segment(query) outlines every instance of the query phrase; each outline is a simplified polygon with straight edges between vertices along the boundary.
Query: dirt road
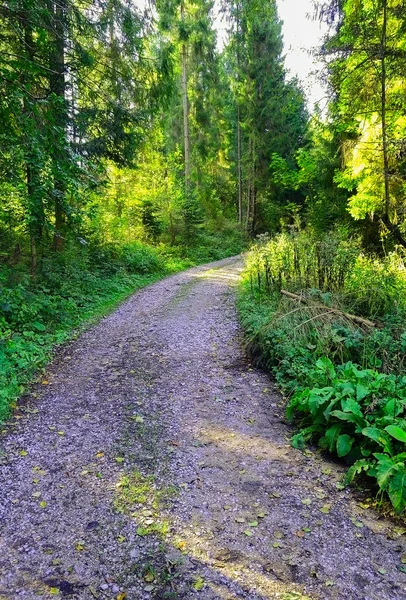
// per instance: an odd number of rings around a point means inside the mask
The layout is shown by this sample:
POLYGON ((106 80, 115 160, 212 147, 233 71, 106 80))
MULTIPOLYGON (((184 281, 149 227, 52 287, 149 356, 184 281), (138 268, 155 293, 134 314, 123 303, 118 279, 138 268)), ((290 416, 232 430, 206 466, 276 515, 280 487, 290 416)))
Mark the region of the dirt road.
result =
POLYGON ((406 558, 405 538, 395 524, 378 517, 350 491, 336 489, 342 470, 309 450, 304 454, 289 447, 289 428, 284 424, 281 399, 267 375, 251 368, 244 356, 234 304, 235 284, 242 265, 240 259, 230 259, 179 274, 145 288, 60 353, 41 383, 25 398, 0 442, 0 599, 66 598, 111 600, 172 599, 297 599, 406 600, 406 574, 398 570, 406 558))

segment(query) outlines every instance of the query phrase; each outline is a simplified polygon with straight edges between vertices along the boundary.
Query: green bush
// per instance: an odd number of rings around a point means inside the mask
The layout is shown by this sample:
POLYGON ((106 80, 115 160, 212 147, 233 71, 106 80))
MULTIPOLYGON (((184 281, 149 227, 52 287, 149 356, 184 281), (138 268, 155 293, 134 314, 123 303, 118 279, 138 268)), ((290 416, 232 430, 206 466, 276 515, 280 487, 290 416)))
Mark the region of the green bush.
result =
POLYGON ((406 377, 382 374, 372 370, 361 370, 351 362, 336 368, 329 359, 319 359, 310 377, 313 385, 294 393, 287 406, 287 417, 292 421, 295 417, 299 422, 302 430, 292 438, 293 446, 301 448, 307 441, 316 441, 321 449, 345 459, 351 465, 346 478, 347 483, 352 482, 355 476, 363 472, 375 479, 381 491, 387 493, 396 512, 402 512, 406 505, 406 424, 405 420, 406 404, 406 377))

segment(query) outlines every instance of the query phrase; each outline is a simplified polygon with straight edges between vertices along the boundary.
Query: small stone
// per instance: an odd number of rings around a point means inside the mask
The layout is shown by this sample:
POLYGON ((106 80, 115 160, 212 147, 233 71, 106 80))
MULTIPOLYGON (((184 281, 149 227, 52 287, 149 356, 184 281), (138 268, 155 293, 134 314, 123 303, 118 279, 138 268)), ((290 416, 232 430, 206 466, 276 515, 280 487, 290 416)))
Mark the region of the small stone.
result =
POLYGON ((108 584, 102 584, 101 586, 100 584, 100 589, 104 591, 108 589, 109 585, 108 587, 108 584))
POLYGON ((116 584, 115 583, 112 587, 112 593, 116 594, 120 592, 120 589, 118 585, 116 584))

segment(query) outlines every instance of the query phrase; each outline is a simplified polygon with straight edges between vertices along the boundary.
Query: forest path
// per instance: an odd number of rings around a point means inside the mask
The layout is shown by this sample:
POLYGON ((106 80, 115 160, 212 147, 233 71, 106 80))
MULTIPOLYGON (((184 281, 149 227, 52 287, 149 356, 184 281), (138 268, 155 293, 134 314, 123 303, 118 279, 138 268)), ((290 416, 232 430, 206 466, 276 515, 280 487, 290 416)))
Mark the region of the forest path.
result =
POLYGON ((41 385, 22 401, 19 410, 0 442, 0 599, 67 598, 121 600, 193 598, 211 599, 292 600, 298 598, 326 599, 405 600, 406 575, 397 570, 406 544, 394 524, 359 506, 353 492, 335 489, 342 470, 311 452, 302 453, 290 447, 279 396, 266 374, 251 368, 244 358, 234 304, 234 289, 241 267, 239 258, 189 270, 143 289, 59 354, 41 385))

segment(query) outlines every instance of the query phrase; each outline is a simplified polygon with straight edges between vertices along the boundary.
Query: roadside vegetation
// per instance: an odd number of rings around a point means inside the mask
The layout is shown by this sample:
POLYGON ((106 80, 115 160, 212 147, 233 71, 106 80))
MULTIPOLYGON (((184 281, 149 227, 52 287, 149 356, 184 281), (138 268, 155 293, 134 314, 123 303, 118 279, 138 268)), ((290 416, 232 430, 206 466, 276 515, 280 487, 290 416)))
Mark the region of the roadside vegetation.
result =
POLYGON ((41 267, 33 280, 23 262, 13 266, 4 265, 0 268, 0 421, 6 418, 18 397, 23 393, 28 383, 41 374, 42 369, 50 359, 56 346, 68 340, 88 325, 109 312, 136 290, 152 282, 188 267, 238 253, 241 248, 241 239, 237 237, 227 241, 210 238, 211 242, 218 241, 214 246, 198 246, 188 251, 161 245, 156 247, 143 243, 134 243, 121 246, 113 245, 79 247, 75 244, 60 253, 49 253, 41 260, 41 267))
POLYGON ((248 254, 239 301, 242 321, 247 333, 250 349, 261 365, 271 370, 287 398, 287 418, 297 424, 299 431, 292 440, 295 447, 302 448, 308 442, 316 443, 324 451, 345 460, 349 466, 346 483, 366 474, 375 479, 380 491, 388 495, 395 510, 400 513, 406 507, 406 424, 405 420, 406 394, 405 354, 406 350, 406 269, 403 249, 398 249, 381 258, 365 253, 358 239, 332 233, 320 239, 304 232, 281 234, 269 239, 265 236, 253 246, 248 254))

